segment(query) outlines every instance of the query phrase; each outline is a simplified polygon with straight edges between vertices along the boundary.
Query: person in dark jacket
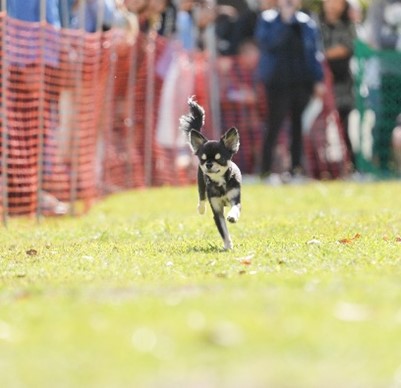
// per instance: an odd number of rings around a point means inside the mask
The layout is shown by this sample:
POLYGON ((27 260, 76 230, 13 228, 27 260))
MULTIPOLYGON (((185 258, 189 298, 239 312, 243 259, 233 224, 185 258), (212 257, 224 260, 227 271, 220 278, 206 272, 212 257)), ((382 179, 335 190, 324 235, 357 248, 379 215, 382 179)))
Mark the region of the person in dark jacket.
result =
POLYGON ((320 44, 317 26, 309 16, 299 11, 301 0, 279 0, 277 9, 264 11, 260 16, 257 22, 255 37, 260 50, 259 75, 266 87, 268 104, 267 130, 264 139, 262 154, 261 177, 268 177, 271 173, 274 153, 279 133, 285 118, 289 114, 291 121, 291 169, 290 173, 294 176, 302 174, 302 114, 312 95, 323 95, 325 89, 323 81, 323 68, 321 63, 323 56, 320 50, 320 44))

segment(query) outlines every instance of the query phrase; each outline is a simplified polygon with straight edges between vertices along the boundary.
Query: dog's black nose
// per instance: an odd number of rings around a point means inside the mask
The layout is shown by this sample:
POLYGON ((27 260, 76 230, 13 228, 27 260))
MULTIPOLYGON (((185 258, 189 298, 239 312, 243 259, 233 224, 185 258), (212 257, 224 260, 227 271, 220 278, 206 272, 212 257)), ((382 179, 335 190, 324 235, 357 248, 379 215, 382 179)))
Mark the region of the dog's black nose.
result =
POLYGON ((206 165, 207 169, 212 169, 213 165, 213 163, 211 162, 206 162, 206 165))

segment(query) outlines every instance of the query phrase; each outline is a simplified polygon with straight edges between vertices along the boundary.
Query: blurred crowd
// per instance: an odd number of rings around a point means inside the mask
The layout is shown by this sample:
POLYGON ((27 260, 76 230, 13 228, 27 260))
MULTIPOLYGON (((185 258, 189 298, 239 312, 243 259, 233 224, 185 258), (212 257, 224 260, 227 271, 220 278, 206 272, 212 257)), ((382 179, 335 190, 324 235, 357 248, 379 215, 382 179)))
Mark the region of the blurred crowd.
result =
MULTIPOLYGON (((44 20, 58 28, 82 29, 88 32, 105 31, 113 27, 123 28, 132 39, 138 32, 158 34, 168 39, 171 44, 167 48, 169 55, 157 65, 160 76, 167 77, 177 47, 186 52, 189 65, 193 54, 207 50, 212 52, 219 72, 220 82, 224 83, 224 74, 233 70, 234 57, 252 72, 252 78, 240 92, 228 90, 226 94, 231 101, 240 101, 244 104, 256 104, 258 97, 254 89, 261 86, 266 94, 265 125, 261 133, 252 135, 258 137, 259 153, 256 158, 258 165, 248 172, 257 173, 266 181, 281 182, 287 179, 302 179, 305 175, 303 160, 304 153, 302 136, 305 131, 304 121, 306 113, 313 116, 314 109, 320 110, 328 85, 325 80, 329 71, 331 81, 330 85, 347 154, 346 174, 358 173, 358 165, 349 132, 349 117, 355 106, 355 88, 352 67, 355 39, 359 38, 373 49, 401 51, 401 0, 372 0, 365 9, 358 0, 235 0, 30 0, 7 0, 7 12, 10 17, 28 21, 44 20), (277 150, 281 131, 284 126, 288 127, 290 163, 284 175, 275 175, 273 158, 277 150)), ((393 151, 401 147, 397 117, 401 110, 401 73, 400 69, 385 71, 384 65, 376 62, 371 64, 381 92, 394 99, 391 109, 383 105, 377 115, 385 114, 393 119, 376 123, 373 134, 377 150, 376 157, 378 165, 384 170, 401 157, 391 157, 393 151)), ((171 83, 166 82, 166 89, 170 84, 170 90, 164 90, 164 110, 171 105, 171 83)), ((177 68, 174 77, 185 80, 185 68, 177 68)), ((192 91, 189 86, 181 95, 181 99, 192 91)))
MULTIPOLYGON (((347 160, 343 175, 359 175, 357 160, 350 135, 349 118, 355 107, 355 75, 353 71, 354 43, 357 38, 375 50, 401 51, 401 0, 373 0, 363 4, 358 0, 320 0, 314 1, 286 0, 128 0, 124 2, 128 11, 137 14, 141 31, 146 32, 153 28, 160 34, 177 42, 187 51, 210 50, 216 52, 220 81, 224 83, 224 75, 233 69, 233 63, 242 62, 243 66, 254 71, 254 77, 264 87, 266 94, 266 124, 263 130, 256 171, 265 180, 276 182, 305 176, 302 134, 305 130, 302 117, 317 107, 330 86, 338 116, 338 125, 346 151, 347 160), (274 158, 282 129, 289 116, 289 147, 290 161, 286 174, 287 178, 274 174, 274 158), (326 80, 328 72, 332 82, 328 86, 326 80)), ((387 69, 388 65, 373 60, 369 67, 369 78, 372 71, 382 99, 371 93, 372 106, 376 119, 372 129, 373 159, 381 172, 393 169, 400 171, 398 151, 401 147, 397 117, 400 112, 401 70, 387 69)), ((228 98, 246 103, 255 103, 254 83, 248 83, 239 92, 227 91, 228 98)))

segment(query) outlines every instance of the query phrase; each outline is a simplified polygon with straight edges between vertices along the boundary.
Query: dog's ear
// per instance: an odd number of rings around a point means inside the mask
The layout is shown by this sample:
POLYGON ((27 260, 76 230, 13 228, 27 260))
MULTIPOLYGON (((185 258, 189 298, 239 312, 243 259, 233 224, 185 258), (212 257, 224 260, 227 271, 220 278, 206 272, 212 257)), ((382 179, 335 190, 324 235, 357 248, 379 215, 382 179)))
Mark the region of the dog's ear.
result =
POLYGON ((239 150, 240 141, 239 140, 239 134, 238 130, 234 127, 233 127, 226 131, 226 132, 221 138, 221 140, 224 145, 230 152, 234 154, 235 153, 239 150))
POLYGON ((199 131, 195 130, 191 130, 190 134, 189 132, 189 137, 190 145, 192 149, 194 154, 196 154, 201 146, 207 142, 208 141, 207 138, 202 135, 199 131))

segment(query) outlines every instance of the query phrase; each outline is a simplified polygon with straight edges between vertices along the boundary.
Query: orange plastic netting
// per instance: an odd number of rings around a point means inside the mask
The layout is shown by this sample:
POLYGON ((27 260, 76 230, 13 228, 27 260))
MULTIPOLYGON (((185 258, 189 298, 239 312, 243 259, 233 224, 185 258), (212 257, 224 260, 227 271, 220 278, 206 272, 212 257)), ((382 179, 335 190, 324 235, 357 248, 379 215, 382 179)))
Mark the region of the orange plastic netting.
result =
MULTIPOLYGON (((178 118, 187 111, 186 99, 193 94, 207 111, 205 135, 215 139, 231 126, 239 127, 241 136, 241 146, 235 160, 245 174, 257 173, 267 112, 263 87, 255 81, 253 68, 239 57, 213 59, 205 52, 190 55, 175 47, 173 43, 154 33, 140 34, 133 45, 129 42, 123 30, 113 29, 104 33, 86 33, 82 31, 63 29, 57 30, 49 25, 15 20, 3 15, 0 16, 1 46, 1 181, 1 205, 3 216, 29 214, 62 214, 71 211, 88 209, 93 200, 111 192, 132 188, 154 185, 179 185, 193 183, 196 176, 196 164, 178 130, 178 118)), ((318 177, 334 166, 325 164, 324 149, 327 143, 322 127, 334 108, 328 93, 325 109, 313 130, 316 135, 307 137, 306 152, 311 175, 318 177)), ((335 177, 345 159, 344 155, 329 173, 335 177)), ((277 165, 284 164, 288 154, 279 152, 277 165)), ((284 130, 280 142, 285 144, 287 136, 284 130)))

